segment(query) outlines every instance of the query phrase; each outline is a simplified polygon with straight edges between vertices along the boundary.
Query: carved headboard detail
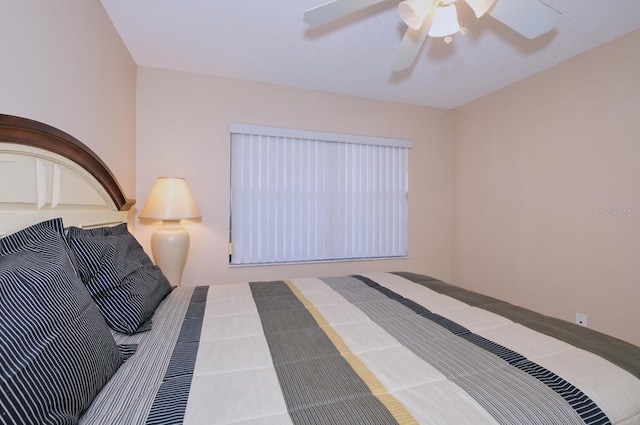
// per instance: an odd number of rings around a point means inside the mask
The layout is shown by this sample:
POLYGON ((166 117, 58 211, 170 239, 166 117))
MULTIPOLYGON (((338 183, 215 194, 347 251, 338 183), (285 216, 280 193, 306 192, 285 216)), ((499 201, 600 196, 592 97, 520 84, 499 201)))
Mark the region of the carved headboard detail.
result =
POLYGON ((70 135, 46 124, 24 118, 0 114, 0 236, 33 223, 55 217, 63 217, 65 225, 88 226, 126 221, 127 213, 136 201, 126 197, 112 173, 104 163, 91 149, 70 135))

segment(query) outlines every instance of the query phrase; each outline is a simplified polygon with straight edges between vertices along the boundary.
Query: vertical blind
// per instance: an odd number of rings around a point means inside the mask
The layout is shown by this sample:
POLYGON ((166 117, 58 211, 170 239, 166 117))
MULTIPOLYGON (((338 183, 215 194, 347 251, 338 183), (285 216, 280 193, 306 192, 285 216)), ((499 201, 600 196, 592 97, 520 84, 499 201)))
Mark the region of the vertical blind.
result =
POLYGON ((408 141, 400 140, 303 131, 239 124, 231 126, 231 264, 260 264, 396 257, 406 256, 408 247, 407 153, 408 141))

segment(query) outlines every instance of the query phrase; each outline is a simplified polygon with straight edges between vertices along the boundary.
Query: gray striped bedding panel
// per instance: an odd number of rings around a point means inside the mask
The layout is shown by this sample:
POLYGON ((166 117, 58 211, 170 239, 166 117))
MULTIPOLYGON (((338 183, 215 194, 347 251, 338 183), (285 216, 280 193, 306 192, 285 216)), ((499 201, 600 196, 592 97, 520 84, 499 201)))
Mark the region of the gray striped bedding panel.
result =
POLYGON ((424 275, 397 272, 176 288, 155 312, 153 330, 132 336, 115 335, 117 343, 138 343, 138 351, 118 371, 83 416, 80 424, 517 424, 640 424, 640 347, 450 285, 424 275))

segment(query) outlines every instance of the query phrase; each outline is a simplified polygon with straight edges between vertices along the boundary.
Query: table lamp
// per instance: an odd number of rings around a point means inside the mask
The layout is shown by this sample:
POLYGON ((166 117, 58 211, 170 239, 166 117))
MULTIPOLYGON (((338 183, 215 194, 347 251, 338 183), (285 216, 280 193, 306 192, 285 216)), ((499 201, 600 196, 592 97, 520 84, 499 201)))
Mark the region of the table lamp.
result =
POLYGON ((179 285, 181 280, 188 253, 189 243, 189 233, 181 224, 181 219, 193 219, 200 218, 200 214, 187 183, 184 178, 160 177, 156 182, 139 216, 144 219, 162 220, 162 225, 151 236, 151 248, 155 263, 159 266, 163 273, 173 285, 179 285))

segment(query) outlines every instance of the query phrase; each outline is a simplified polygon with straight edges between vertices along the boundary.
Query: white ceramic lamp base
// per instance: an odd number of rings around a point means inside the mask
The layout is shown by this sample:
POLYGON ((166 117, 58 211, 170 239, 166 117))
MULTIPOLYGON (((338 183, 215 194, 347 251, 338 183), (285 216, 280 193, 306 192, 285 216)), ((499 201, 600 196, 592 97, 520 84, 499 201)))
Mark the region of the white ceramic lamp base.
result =
POLYGON ((181 226, 180 220, 163 220, 163 225, 156 230, 152 235, 151 240, 151 248, 155 263, 162 271, 172 285, 180 285, 183 271, 186 263, 190 239, 189 234, 185 228, 181 226))

